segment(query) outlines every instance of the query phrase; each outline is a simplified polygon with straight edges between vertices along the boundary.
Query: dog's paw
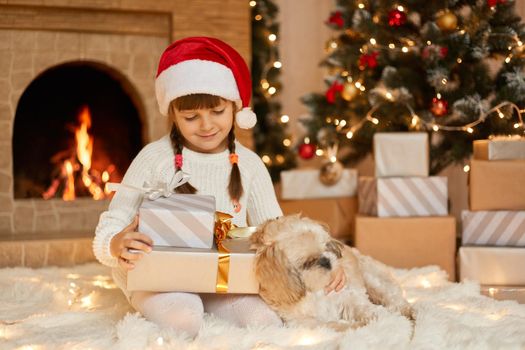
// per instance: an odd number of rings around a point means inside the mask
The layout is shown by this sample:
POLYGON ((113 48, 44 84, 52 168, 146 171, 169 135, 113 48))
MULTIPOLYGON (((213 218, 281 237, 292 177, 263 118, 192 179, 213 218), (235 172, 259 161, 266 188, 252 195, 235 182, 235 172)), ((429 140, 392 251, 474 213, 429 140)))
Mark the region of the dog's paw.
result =
POLYGON ((352 328, 352 326, 349 322, 341 321, 331 321, 326 324, 328 327, 338 332, 344 332, 351 328, 352 328))

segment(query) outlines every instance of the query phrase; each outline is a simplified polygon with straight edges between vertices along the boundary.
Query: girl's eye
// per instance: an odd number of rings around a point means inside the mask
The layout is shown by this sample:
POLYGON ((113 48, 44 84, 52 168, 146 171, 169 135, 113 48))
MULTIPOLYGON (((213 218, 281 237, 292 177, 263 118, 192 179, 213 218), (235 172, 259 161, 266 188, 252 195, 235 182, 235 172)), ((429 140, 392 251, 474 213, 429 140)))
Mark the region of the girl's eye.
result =
POLYGON ((192 121, 196 119, 198 117, 195 115, 193 116, 189 116, 185 117, 185 120, 188 121, 192 121))
POLYGON ((213 110, 213 112, 215 115, 219 115, 223 113, 225 109, 220 109, 222 110, 213 110))

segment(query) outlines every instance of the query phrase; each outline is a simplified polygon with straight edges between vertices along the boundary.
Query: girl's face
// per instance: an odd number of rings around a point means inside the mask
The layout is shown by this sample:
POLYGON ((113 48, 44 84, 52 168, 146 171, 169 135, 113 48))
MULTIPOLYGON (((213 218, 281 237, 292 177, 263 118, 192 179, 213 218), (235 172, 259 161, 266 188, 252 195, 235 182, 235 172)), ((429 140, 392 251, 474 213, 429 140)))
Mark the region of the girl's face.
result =
POLYGON ((186 142, 185 146, 195 151, 203 153, 218 153, 224 151, 227 147, 228 135, 233 125, 233 102, 222 100, 215 108, 205 108, 185 110, 175 110, 174 117, 174 121, 186 142))

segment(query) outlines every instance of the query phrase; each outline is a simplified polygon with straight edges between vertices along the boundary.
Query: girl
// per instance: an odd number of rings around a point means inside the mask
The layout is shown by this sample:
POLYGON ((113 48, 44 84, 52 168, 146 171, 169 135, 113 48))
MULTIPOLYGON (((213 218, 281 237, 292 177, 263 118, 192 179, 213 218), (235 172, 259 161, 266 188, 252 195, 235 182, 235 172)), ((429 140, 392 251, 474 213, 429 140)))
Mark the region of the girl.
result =
MULTIPOLYGON (((175 171, 182 170, 190 175, 190 181, 174 190, 179 193, 194 193, 214 195, 217 210, 233 215, 233 223, 239 226, 258 225, 269 219, 282 216, 267 169, 256 154, 235 141, 233 121, 243 128, 252 128, 257 119, 248 107, 251 94, 251 82, 248 67, 240 55, 231 47, 218 39, 203 37, 191 37, 174 42, 168 47, 161 57, 156 80, 156 95, 161 113, 169 117, 172 123, 170 134, 146 146, 133 161, 123 179, 123 183, 135 186, 143 186, 144 182, 155 183, 161 182, 170 183, 175 171)), ((126 271, 134 268, 134 263, 151 250, 152 241, 149 237, 136 231, 138 223, 137 212, 142 200, 142 195, 132 191, 118 190, 110 203, 109 210, 101 215, 93 245, 95 255, 101 263, 113 267, 113 277, 117 285, 121 288, 133 307, 148 319, 162 326, 184 331, 193 337, 197 334, 202 324, 204 312, 212 313, 239 326, 256 325, 280 325, 282 320, 256 295, 234 295, 181 293, 127 292, 126 287, 126 271), (133 254, 130 249, 139 250, 133 254)), ((339 272, 326 290, 341 289, 344 284, 344 275, 339 272)))

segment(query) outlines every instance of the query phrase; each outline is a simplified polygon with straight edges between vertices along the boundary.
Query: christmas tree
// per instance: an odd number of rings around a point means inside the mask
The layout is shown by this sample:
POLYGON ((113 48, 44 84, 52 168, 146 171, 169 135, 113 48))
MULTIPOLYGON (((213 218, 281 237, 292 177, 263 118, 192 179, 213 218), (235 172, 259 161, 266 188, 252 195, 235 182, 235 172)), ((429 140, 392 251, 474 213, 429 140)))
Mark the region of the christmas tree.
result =
POLYGON ((525 26, 516 14, 513 0, 446 0, 438 1, 402 0, 398 1, 382 0, 340 0, 327 22, 337 33, 327 44, 328 54, 321 64, 328 68, 327 89, 324 94, 314 93, 302 98, 310 110, 311 118, 304 120, 308 133, 306 139, 322 149, 335 145, 339 146, 339 160, 346 164, 353 164, 371 151, 373 134, 379 131, 426 131, 430 133, 431 174, 435 174, 452 163, 462 161, 472 153, 472 140, 487 138, 492 135, 523 134, 523 122, 521 115, 525 110, 525 57, 523 43, 525 39, 525 26))
POLYGON ((278 24, 275 20, 278 10, 277 6, 270 0, 249 1, 252 11, 252 68, 253 107, 258 120, 254 130, 254 138, 256 150, 266 165, 274 181, 278 181, 280 171, 291 168, 295 166, 295 156, 289 147, 291 143, 290 137, 286 133, 286 124, 289 120, 288 116, 281 114, 281 105, 276 99, 282 88, 279 78, 282 65, 279 60, 278 41, 278 24))

